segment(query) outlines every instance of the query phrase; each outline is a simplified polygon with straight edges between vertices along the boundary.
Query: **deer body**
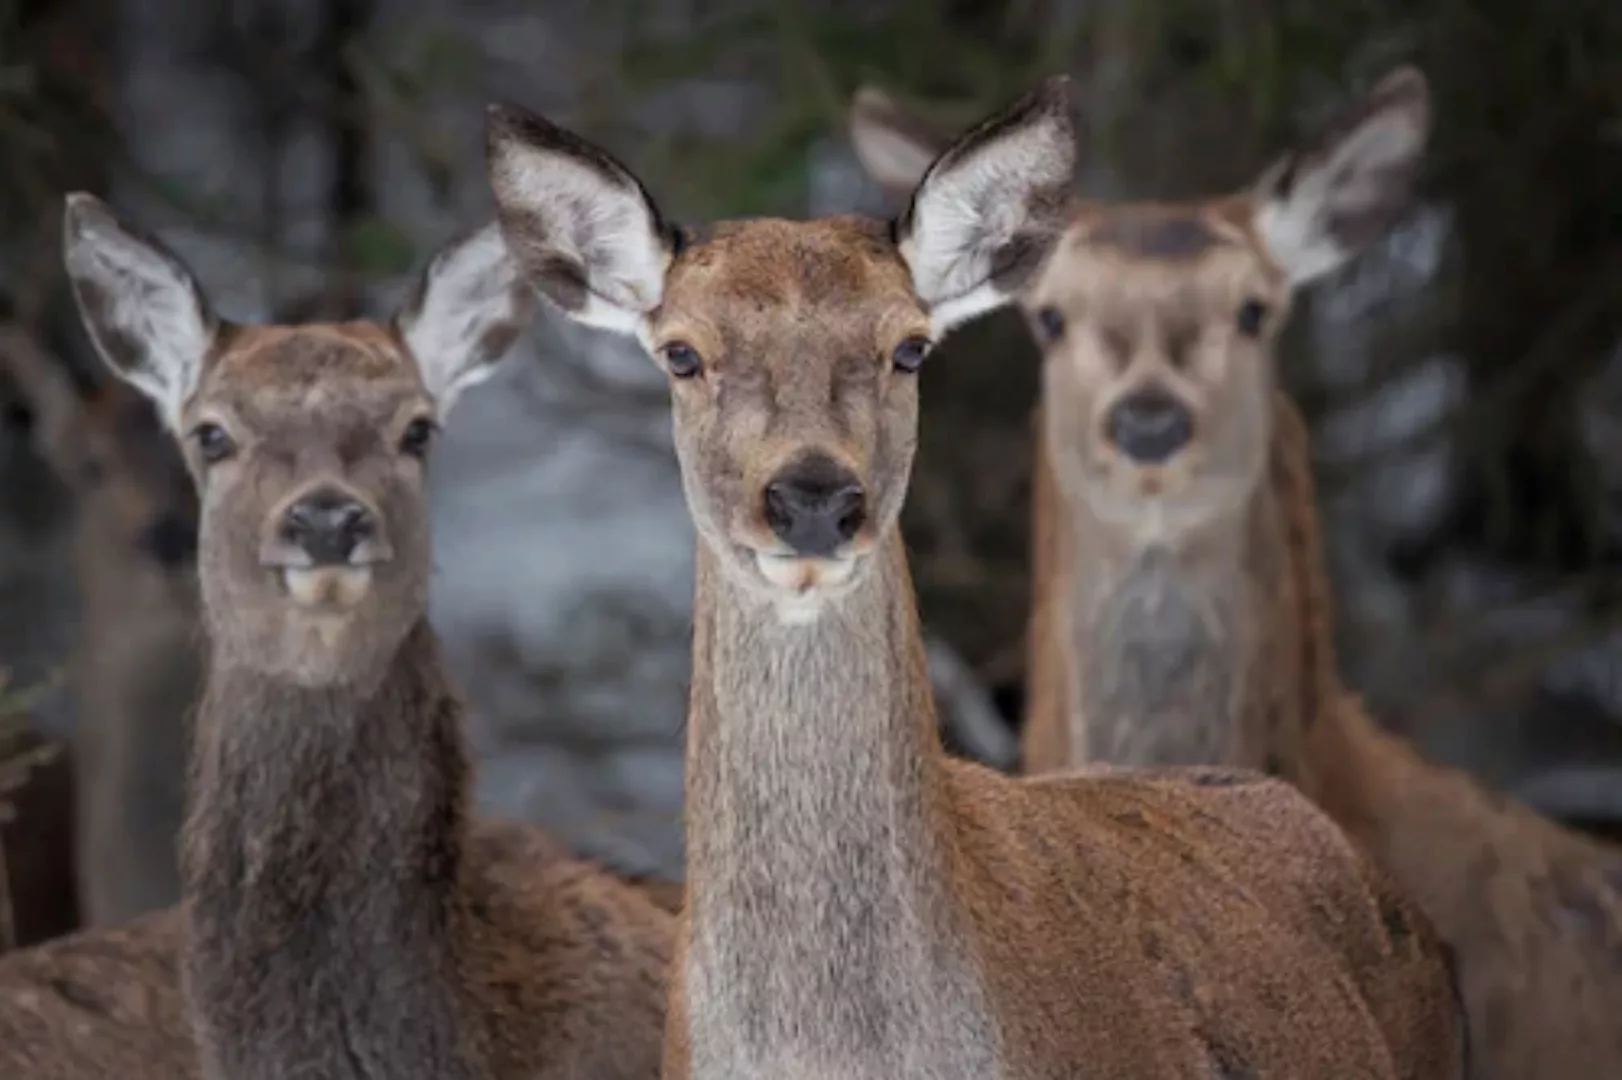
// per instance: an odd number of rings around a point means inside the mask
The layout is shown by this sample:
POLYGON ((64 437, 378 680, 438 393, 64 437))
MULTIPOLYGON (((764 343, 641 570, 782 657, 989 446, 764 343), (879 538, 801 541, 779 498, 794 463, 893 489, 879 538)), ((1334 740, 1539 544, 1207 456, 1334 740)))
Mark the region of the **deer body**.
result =
MULTIPOLYGON (((1272 345, 1296 289, 1343 263, 1384 231, 1405 204, 1429 127, 1428 92, 1417 71, 1394 72, 1239 196, 1164 206, 1080 204, 1072 230, 1021 299, 1046 355, 1034 481, 1033 600, 1024 760, 1028 772, 1068 771, 1091 761, 1151 767, 1194 762, 1261 770, 1292 781, 1388 870, 1450 945, 1469 1022, 1472 1075, 1500 1080, 1569 1080, 1622 1073, 1622 851, 1581 838, 1419 756, 1409 744, 1380 730, 1338 679, 1305 424, 1274 386, 1272 345)), ((858 143, 870 170, 896 188, 922 154, 886 99, 868 94, 852 114, 858 143)))
POLYGON ((882 555, 887 565, 830 620, 809 634, 783 628, 768 609, 701 570, 690 766, 694 769, 686 952, 680 972, 690 1065, 674 1059, 675 1075, 1026 1076, 1207 1076, 1241 1065, 1260 1074, 1395 1076, 1416 1047, 1384 1040, 1412 1021, 1383 1004, 1395 983, 1345 964, 1341 951, 1388 949, 1383 918, 1404 919, 1402 901, 1375 875, 1364 876, 1332 825, 1306 814, 1285 786, 1243 774, 1162 775, 1151 782, 1102 774, 1082 780, 1015 785, 982 768, 946 759, 934 735, 904 558, 897 538, 882 555), (1337 863, 1355 869, 1325 899, 1347 920, 1342 939, 1320 937, 1306 913, 1300 881, 1337 863), (1336 1036, 1282 1037, 1256 1007, 1270 997, 1300 1016, 1338 1017, 1336 1036), (1180 909, 1177 897, 1200 897, 1201 912, 1180 909))
POLYGON ((96 592, 85 596, 83 637, 76 644, 72 667, 77 705, 73 743, 80 834, 76 859, 88 926, 117 926, 136 916, 169 907, 179 899, 178 841, 185 806, 184 763, 188 754, 188 729, 203 678, 194 583, 177 579, 156 568, 135 568, 119 598, 96 592), (103 604, 110 601, 118 606, 103 619, 103 604))
POLYGON ((804 630, 783 628, 770 608, 742 595, 706 557, 700 556, 695 624, 695 671, 689 759, 691 797, 697 807, 727 806, 692 817, 688 839, 691 918, 684 976, 691 1028, 692 1075, 988 1077, 1005 1074, 988 988, 969 957, 941 946, 941 923, 967 930, 969 916, 952 887, 960 855, 933 819, 946 782, 943 762, 930 753, 929 708, 919 643, 904 624, 905 568, 900 559, 833 620, 804 630), (761 678, 776 670, 792 678, 761 678))
POLYGON ((1198 1077, 1253 1075, 1457 1077, 1462 1040, 1445 960, 1427 924, 1332 824, 1287 785, 1252 774, 1213 770, 1017 781, 947 758, 939 743, 911 583, 897 523, 916 443, 918 370, 932 341, 956 323, 1004 303, 1062 229, 1074 137, 1063 83, 1053 82, 983 125, 937 161, 901 220, 737 221, 694 232, 670 226, 626 167, 579 137, 515 107, 491 111, 490 174, 507 243, 541 293, 578 321, 637 335, 670 375, 679 466, 699 539, 687 768, 688 885, 672 979, 664 1077, 1198 1077))
POLYGON ((673 921, 643 896, 572 860, 533 829, 467 820, 468 765, 460 704, 448 685, 426 613, 429 544, 423 466, 437 417, 503 354, 530 307, 493 226, 442 250, 394 322, 243 328, 219 323, 179 260, 88 196, 71 196, 67 216, 67 263, 92 339, 113 370, 148 394, 183 445, 202 498, 198 567, 209 659, 191 759, 192 800, 184 829, 182 934, 162 915, 143 933, 91 935, 0 965, 0 1027, 26 1028, 15 1042, 0 1040, 0 1060, 49 1079, 86 1076, 81 1061, 94 1056, 104 1075, 198 1076, 211 1080, 296 1076, 421 1078, 652 1077, 657 1073, 673 921), (101 951, 94 964, 112 1001, 88 1032, 50 987, 86 954, 101 951), (126 1060, 123 1036, 137 1001, 152 1012, 159 1051, 126 1060), (64 1038, 89 1046, 62 1051, 64 1038))
MULTIPOLYGON (((1245 540, 1238 550, 1270 553, 1267 559, 1235 560, 1217 576, 1244 579, 1254 600, 1242 614, 1267 644, 1262 656, 1234 669, 1234 679, 1252 691, 1234 702, 1213 702, 1199 724, 1228 731, 1232 740, 1215 753, 1194 724, 1135 754, 1113 756, 1084 698, 1069 688, 1083 682, 1081 654, 1059 630, 1073 601, 1059 600, 1032 629, 1032 642, 1058 643, 1051 668, 1065 674, 1037 696, 1046 711, 1031 714, 1030 768, 1067 771, 1086 761, 1181 762, 1205 753, 1207 763, 1265 770, 1295 783, 1389 870, 1429 916, 1453 951, 1462 998, 1471 1019, 1472 1059, 1478 1075, 1499 1080, 1601 1076, 1622 1068, 1622 975, 1612 959, 1622 941, 1622 851, 1569 832, 1525 808, 1487 792, 1464 773, 1427 763, 1408 742, 1381 730, 1339 681, 1331 636, 1329 597, 1316 525, 1307 431, 1294 407, 1280 397, 1275 410, 1272 467, 1246 512, 1229 524, 1245 540)), ((1084 551, 1061 529, 1036 540, 1051 546, 1048 563, 1108 574, 1093 552, 1110 548, 1105 530, 1093 522, 1084 551)), ((1168 572, 1194 588, 1211 572, 1168 558, 1168 572)), ((1161 626, 1169 649, 1190 647, 1171 620, 1161 626)), ((1071 597, 1060 575, 1049 580, 1053 596, 1071 597)))
POLYGON ((34 417, 37 449, 73 495, 72 549, 81 612, 70 670, 75 719, 72 743, 76 800, 76 866, 85 925, 111 926, 174 904, 179 898, 178 836, 183 816, 188 721, 201 685, 202 648, 198 621, 195 554, 196 496, 180 456, 146 399, 114 378, 79 379, 26 333, 0 332, 0 367, 12 377, 34 417))
POLYGON ((1310 628, 1302 624, 1299 586, 1288 576, 1282 510, 1267 486, 1232 517, 1165 543, 1149 543, 1056 504, 1048 446, 1039 440, 1033 475, 1033 605, 1028 635, 1029 673, 1022 764, 1029 774, 1059 771, 1090 762, 1145 766, 1225 764, 1258 769, 1297 782, 1303 710, 1313 705, 1306 691, 1314 655, 1295 644, 1310 628))
POLYGON ((220 1077, 283 1076, 310 1068, 329 1076, 338 1062, 358 1076, 412 1076, 400 1063, 432 1076, 652 1075, 647 1033, 660 1028, 659 987, 668 944, 665 921, 641 898, 562 865, 557 884, 588 889, 579 899, 538 890, 532 870, 564 854, 520 826, 488 826, 469 837, 464 803, 468 782, 460 703, 445 683, 434 635, 419 621, 375 686, 310 689, 225 666, 213 671, 200 711, 196 793, 187 828, 188 979, 220 1077), (603 964, 593 953, 618 949, 623 964, 603 964))

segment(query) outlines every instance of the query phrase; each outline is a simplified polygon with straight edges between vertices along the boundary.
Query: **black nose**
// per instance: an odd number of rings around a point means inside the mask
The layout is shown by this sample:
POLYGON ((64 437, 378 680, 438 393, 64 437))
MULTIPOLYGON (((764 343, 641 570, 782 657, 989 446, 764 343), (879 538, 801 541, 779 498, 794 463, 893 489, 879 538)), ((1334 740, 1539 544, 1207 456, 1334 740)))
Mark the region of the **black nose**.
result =
POLYGON ((175 569, 189 563, 194 559, 197 548, 197 527, 194 521, 167 514, 154 521, 141 535, 140 546, 166 569, 175 569))
POLYGON ((807 557, 830 557, 854 537, 865 521, 865 498, 861 484, 849 470, 824 455, 812 455, 786 468, 765 488, 765 519, 774 534, 798 554, 807 557))
POLYGON ((335 565, 347 563, 358 545, 376 534, 376 523, 371 511, 354 498, 332 489, 321 489, 298 500, 285 511, 280 529, 283 540, 302 549, 316 565, 335 565))
POLYGON ((1135 393, 1117 403, 1110 411, 1107 423, 1109 437, 1124 454, 1140 463, 1155 464, 1163 462, 1180 450, 1190 441, 1193 429, 1192 415, 1178 400, 1163 390, 1149 389, 1135 393))

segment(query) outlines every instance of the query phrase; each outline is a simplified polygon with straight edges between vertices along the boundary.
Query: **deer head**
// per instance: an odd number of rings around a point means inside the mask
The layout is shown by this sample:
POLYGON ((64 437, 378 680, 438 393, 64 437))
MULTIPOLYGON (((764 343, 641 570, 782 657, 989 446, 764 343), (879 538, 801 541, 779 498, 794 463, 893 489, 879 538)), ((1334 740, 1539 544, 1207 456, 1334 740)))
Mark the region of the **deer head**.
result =
POLYGON ((32 417, 35 448, 72 494, 84 538, 96 548, 96 560, 125 575, 137 564, 167 577, 191 576, 198 516, 196 493, 181 458, 148 400, 125 384, 111 377, 95 378, 75 370, 22 330, 0 330, 0 369, 10 377, 32 417))
MULTIPOLYGON (((1110 204, 1079 201, 1075 220, 1019 301, 1044 352, 1045 448, 1066 502, 1083 503, 1103 519, 1159 536, 1197 526, 1240 505, 1261 481, 1270 441, 1274 345, 1297 289, 1340 267, 1388 228, 1407 204, 1430 126, 1427 82, 1415 69, 1394 71, 1297 149, 1278 159, 1246 192, 1181 204, 1110 204)), ((851 113, 852 139, 865 168, 892 191, 930 155, 931 147, 894 101, 871 89, 857 96, 851 113)))
POLYGON ((459 392, 490 372, 531 313, 528 298, 493 224, 451 244, 433 259, 407 301, 389 323, 242 327, 218 319, 191 273, 172 252, 87 194, 69 195, 65 217, 65 263, 82 316, 97 351, 115 373, 149 397, 181 448, 200 497, 199 570, 207 624, 216 659, 313 686, 365 680, 376 674, 425 609, 430 566, 424 459, 441 419, 459 392))
POLYGON ((964 137, 927 169, 905 214, 891 225, 851 217, 805 222, 762 220, 726 223, 699 232, 673 227, 627 168, 600 149, 519 107, 493 107, 489 125, 490 176, 508 245, 540 293, 579 322, 635 335, 669 375, 680 472, 701 540, 745 593, 773 605, 784 623, 807 623, 863 577, 875 547, 896 528, 916 442, 918 372, 934 343, 953 326, 1003 304, 1028 283, 1063 225, 1074 154, 1074 128, 1065 79, 1053 79, 964 137))

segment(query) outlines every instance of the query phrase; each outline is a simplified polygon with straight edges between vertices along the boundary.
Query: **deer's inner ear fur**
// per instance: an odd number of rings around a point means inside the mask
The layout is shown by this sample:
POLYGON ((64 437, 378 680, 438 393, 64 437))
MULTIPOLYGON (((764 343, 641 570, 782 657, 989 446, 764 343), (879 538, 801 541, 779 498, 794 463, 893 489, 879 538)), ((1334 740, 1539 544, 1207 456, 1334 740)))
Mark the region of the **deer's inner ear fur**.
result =
POLYGON ((425 385, 443 417, 461 391, 489 376, 532 317, 536 303, 533 290, 524 282, 497 225, 492 223, 448 243, 433 258, 395 318, 396 327, 417 362, 425 385))
POLYGON ((665 276, 675 249, 675 235, 639 181, 606 151, 530 112, 515 106, 493 106, 487 118, 488 172, 507 244, 532 286, 574 320, 590 325, 640 336, 648 316, 661 303, 665 276))
POLYGON ((1427 82, 1419 71, 1405 67, 1387 76, 1364 98, 1345 109, 1311 141, 1274 164, 1255 187, 1255 227, 1274 260, 1296 287, 1330 272, 1364 249, 1391 226, 1409 203, 1430 130, 1430 106, 1427 82))
POLYGON ((178 432, 183 407, 196 388, 220 325, 196 280, 178 257, 157 239, 120 220, 108 206, 91 195, 76 192, 67 197, 64 218, 64 262, 83 321, 95 349, 112 370, 151 398, 168 426, 178 432))
POLYGON ((918 295, 930 312, 937 336, 974 317, 1009 303, 1045 259, 1068 219, 1078 138, 1067 78, 1050 78, 1006 110, 986 120, 959 139, 928 167, 897 227, 897 237, 918 295))

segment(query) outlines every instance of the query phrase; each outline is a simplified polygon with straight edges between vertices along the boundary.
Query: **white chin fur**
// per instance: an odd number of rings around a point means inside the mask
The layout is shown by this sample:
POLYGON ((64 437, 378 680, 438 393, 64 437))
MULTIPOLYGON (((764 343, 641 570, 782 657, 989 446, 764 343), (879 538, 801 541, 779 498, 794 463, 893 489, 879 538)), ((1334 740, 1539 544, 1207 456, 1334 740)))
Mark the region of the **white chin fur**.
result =
POLYGON ((359 604, 369 590, 372 579, 372 569, 367 566, 348 566, 344 567, 287 567, 282 572, 288 595, 299 606, 314 608, 351 608, 359 604))
POLYGON ((794 626, 811 624, 819 616, 830 591, 841 587, 851 579, 856 565, 856 558, 825 559, 775 555, 757 552, 755 556, 757 568, 766 582, 781 592, 772 599, 782 624, 794 626))

